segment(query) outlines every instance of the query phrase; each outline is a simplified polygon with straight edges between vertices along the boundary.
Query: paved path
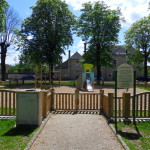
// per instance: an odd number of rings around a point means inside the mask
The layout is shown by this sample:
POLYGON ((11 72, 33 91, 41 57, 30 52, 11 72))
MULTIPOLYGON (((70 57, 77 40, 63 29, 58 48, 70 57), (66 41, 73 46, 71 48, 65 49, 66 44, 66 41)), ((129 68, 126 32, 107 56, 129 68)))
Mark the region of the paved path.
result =
POLYGON ((53 114, 50 118, 42 131, 36 140, 31 148, 31 150, 123 150, 123 149, 121 145, 117 140, 117 139, 103 117, 98 115, 82 114, 71 115, 67 114, 53 114))

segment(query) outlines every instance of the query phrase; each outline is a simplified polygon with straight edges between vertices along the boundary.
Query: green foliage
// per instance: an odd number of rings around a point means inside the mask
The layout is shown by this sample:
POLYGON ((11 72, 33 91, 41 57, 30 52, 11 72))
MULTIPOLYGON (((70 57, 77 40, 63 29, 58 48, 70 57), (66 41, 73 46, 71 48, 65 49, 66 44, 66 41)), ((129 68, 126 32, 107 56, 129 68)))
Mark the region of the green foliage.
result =
MULTIPOLYGON (((112 48, 109 46, 107 47, 106 45, 105 49, 103 45, 104 50, 103 48, 100 53, 100 57, 101 61, 99 62, 101 66, 105 66, 105 67, 109 68, 113 67, 113 63, 111 62, 113 62, 113 58, 111 56, 111 52, 112 48)), ((97 62, 95 58, 96 58, 97 54, 97 51, 95 46, 94 48, 91 44, 89 48, 89 49, 83 57, 83 62, 82 60, 83 65, 85 63, 89 63, 94 65, 95 68, 97 66, 97 62)))
POLYGON ((34 65, 32 64, 17 64, 15 65, 10 67, 8 71, 10 73, 33 73, 34 71, 34 65))
POLYGON ((112 10, 103 2, 96 2, 92 3, 91 2, 83 4, 83 9, 81 9, 82 14, 78 20, 77 26, 78 32, 78 36, 81 36, 83 41, 84 41, 89 44, 89 48, 87 52, 84 57, 85 61, 84 62, 93 64, 97 69, 97 78, 101 77, 100 76, 100 70, 102 66, 112 67, 111 66, 112 62, 111 53, 113 45, 118 42, 118 33, 121 27, 121 23, 120 22, 122 19, 120 10, 112 10))
POLYGON ((8 3, 4 0, 0 0, 0 33, 4 27, 5 22, 4 19, 6 17, 5 10, 8 6, 8 3))
POLYGON ((53 64, 51 65, 59 64, 62 60, 61 54, 64 53, 64 49, 68 47, 73 42, 72 35, 73 34, 72 29, 75 22, 75 17, 70 11, 66 3, 61 1, 62 0, 38 0, 36 4, 36 6, 32 7, 32 15, 26 19, 24 21, 22 25, 22 30, 20 35, 22 42, 21 40, 20 47, 21 47, 23 51, 22 50, 23 55, 27 56, 30 61, 30 62, 38 64, 53 64))
POLYGON ((125 38, 126 46, 125 45, 126 50, 127 50, 131 52, 131 56, 130 54, 129 59, 130 62, 135 64, 135 65, 139 66, 139 64, 143 64, 144 68, 144 76, 147 77, 147 61, 149 61, 150 63, 150 57, 149 59, 150 51, 150 19, 147 17, 145 17, 141 19, 132 24, 132 25, 125 34, 125 38))

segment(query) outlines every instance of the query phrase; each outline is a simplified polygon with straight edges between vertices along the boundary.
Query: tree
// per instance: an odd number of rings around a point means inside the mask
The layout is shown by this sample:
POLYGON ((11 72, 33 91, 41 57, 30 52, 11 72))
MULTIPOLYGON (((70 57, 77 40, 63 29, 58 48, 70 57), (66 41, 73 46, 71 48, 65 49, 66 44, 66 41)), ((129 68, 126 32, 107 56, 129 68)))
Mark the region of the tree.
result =
POLYGON ((90 3, 91 2, 83 4, 83 9, 81 9, 82 13, 78 21, 77 27, 78 31, 78 35, 82 37, 82 40, 89 44, 89 49, 87 53, 86 53, 84 57, 86 62, 89 62, 96 66, 97 72, 97 81, 98 85, 100 83, 101 71, 101 67, 104 66, 110 66, 112 58, 110 56, 113 45, 118 42, 118 33, 121 27, 121 23, 119 22, 123 19, 121 19, 121 13, 119 9, 117 10, 111 10, 104 2, 100 2, 90 3))
POLYGON ((61 1, 62 0, 38 0, 35 7, 32 7, 33 12, 31 16, 25 20, 22 26, 21 37, 22 41, 22 45, 21 46, 23 55, 27 55, 29 60, 37 64, 37 63, 48 64, 52 69, 53 71, 53 66, 61 62, 62 58, 61 59, 61 54, 64 53, 65 48, 71 44, 72 44, 73 40, 72 38, 73 32, 72 33, 73 26, 75 22, 75 17, 70 11, 66 3, 61 1), (28 37, 30 36, 31 38, 28 37))
POLYGON ((126 49, 131 52, 131 56, 129 57, 129 61, 133 63, 138 65, 139 67, 139 64, 143 63, 144 69, 144 76, 147 81, 147 72, 148 74, 147 65, 148 60, 149 62, 150 50, 150 21, 149 17, 145 17, 141 19, 132 24, 132 25, 125 34, 126 49))
POLYGON ((16 27, 19 25, 20 19, 18 15, 13 9, 14 8, 7 8, 9 9, 5 9, 5 13, 6 17, 4 20, 5 24, 4 23, 4 27, 0 33, 0 44, 1 54, 0 52, 1 56, 1 64, 2 76, 2 80, 5 81, 6 71, 5 63, 7 51, 11 44, 13 44, 15 40, 15 36, 14 32, 16 27))
POLYGON ((5 14, 5 11, 4 10, 8 7, 8 3, 4 0, 0 0, 0 32, 1 32, 4 26, 5 22, 4 21, 5 16, 6 18, 5 14))

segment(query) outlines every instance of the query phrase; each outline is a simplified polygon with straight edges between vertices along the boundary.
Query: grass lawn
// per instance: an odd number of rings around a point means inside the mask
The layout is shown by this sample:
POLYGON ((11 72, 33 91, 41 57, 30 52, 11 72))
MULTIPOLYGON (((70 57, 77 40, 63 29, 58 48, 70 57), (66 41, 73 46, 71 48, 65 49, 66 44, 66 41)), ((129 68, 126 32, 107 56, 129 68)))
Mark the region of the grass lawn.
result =
POLYGON ((24 150, 24 149, 27 145, 33 136, 35 132, 36 132, 38 128, 34 126, 26 126, 14 127, 16 122, 16 120, 14 119, 1 119, 0 122, 0 149, 5 150, 5 149, 10 150, 24 150))
POLYGON ((150 121, 146 121, 148 122, 141 122, 136 124, 138 125, 134 126, 133 124, 125 125, 124 123, 120 122, 118 124, 119 135, 121 135, 121 136, 125 142, 129 147, 132 150, 149 150, 150 148, 150 121))
POLYGON ((141 85, 137 85, 137 88, 145 90, 150 91, 150 85, 148 85, 146 89, 144 86, 145 85, 139 84, 141 85))

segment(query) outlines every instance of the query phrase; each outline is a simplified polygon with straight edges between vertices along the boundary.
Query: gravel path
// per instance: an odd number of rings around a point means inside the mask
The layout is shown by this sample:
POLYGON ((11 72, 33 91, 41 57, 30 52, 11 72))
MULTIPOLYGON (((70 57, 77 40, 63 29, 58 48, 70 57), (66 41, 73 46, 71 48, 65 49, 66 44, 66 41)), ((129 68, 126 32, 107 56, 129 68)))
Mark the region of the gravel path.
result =
POLYGON ((59 114, 53 114, 36 140, 31 148, 31 150, 123 150, 123 149, 120 143, 118 142, 116 137, 108 125, 103 117, 98 115, 82 114, 71 115, 59 114))

